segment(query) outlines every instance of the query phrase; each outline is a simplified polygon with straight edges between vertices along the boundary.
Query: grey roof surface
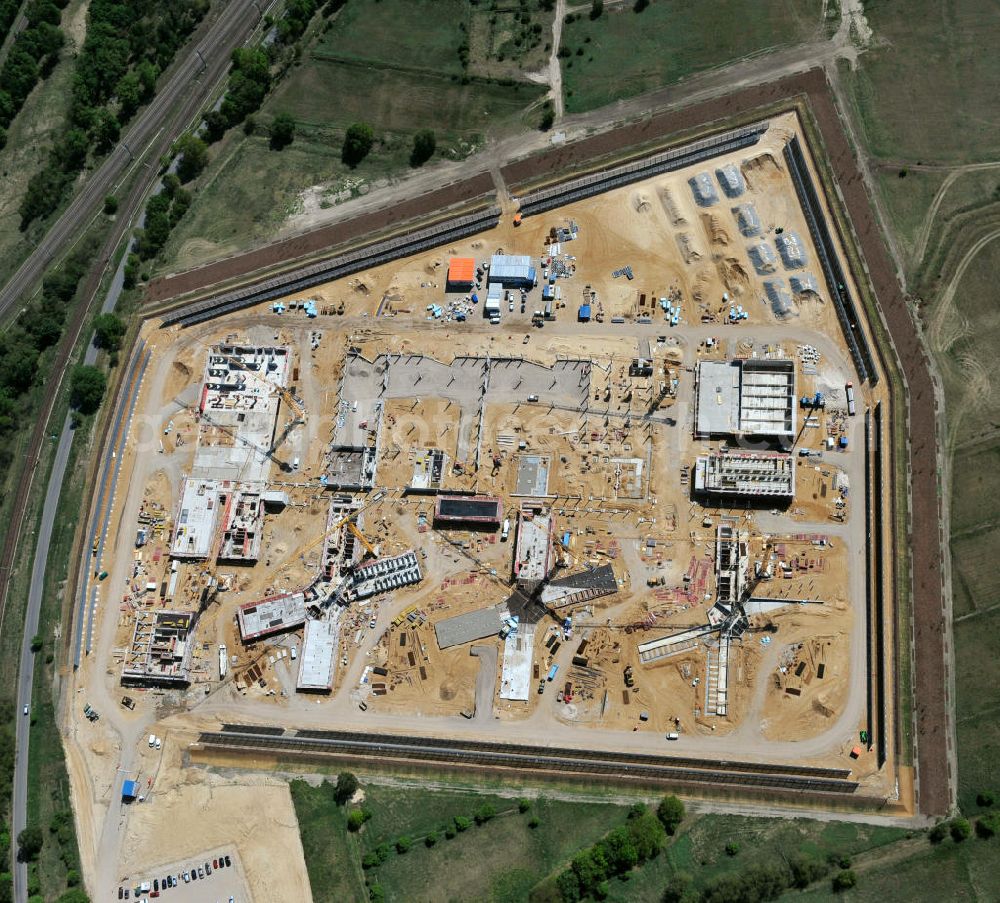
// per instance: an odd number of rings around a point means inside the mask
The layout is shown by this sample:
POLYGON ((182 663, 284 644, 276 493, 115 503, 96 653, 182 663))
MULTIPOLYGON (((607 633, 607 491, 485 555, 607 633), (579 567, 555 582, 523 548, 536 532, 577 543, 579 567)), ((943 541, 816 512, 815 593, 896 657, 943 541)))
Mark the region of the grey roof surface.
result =
POLYGON ((699 364, 698 375, 697 402, 697 429, 700 434, 711 435, 737 432, 739 428, 740 390, 740 374, 739 367, 727 361, 703 361, 699 364))
POLYGON ((434 626, 439 648, 444 649, 498 634, 502 625, 502 618, 507 612, 504 604, 487 607, 439 621, 434 626))
POLYGON ((618 588, 612 565, 603 565, 595 568, 550 581, 550 586, 563 587, 577 589, 599 589, 614 593, 618 588))

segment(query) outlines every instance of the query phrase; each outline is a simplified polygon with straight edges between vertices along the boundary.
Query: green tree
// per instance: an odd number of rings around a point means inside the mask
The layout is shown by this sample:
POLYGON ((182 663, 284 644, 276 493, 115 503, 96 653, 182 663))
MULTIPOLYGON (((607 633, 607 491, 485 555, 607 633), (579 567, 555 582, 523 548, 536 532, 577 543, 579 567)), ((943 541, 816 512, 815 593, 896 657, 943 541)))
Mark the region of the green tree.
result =
POLYGON ((126 329, 125 322, 114 313, 101 313, 95 317, 93 325, 97 345, 105 350, 112 351, 119 349, 126 329))
POLYGON ((834 891, 839 893, 855 887, 856 883, 856 876, 853 870, 848 869, 840 871, 833 879, 832 886, 834 891))
POLYGON ((481 806, 474 815, 474 818, 477 825, 482 825, 496 816, 496 808, 491 804, 488 803, 481 806))
POLYGON ((944 840, 948 833, 948 826, 946 822, 942 821, 933 826, 928 833, 928 838, 932 844, 938 844, 944 840))
POLYGON ((91 129, 91 135, 97 152, 103 154, 110 150, 119 140, 121 128, 118 118, 109 110, 104 108, 97 113, 94 124, 91 129))
POLYGON ((397 853, 404 854, 408 852, 412 846, 412 838, 407 835, 402 835, 395 841, 395 846, 397 853))
POLYGON ((226 118, 219 110, 211 110, 203 116, 203 121, 205 126, 204 133, 205 139, 210 143, 214 143, 218 141, 223 137, 228 126, 226 118))
POLYGON ((667 795, 661 801, 657 810, 657 815, 668 835, 673 835, 685 817, 685 809, 683 804, 675 795, 667 795))
POLYGON ((346 132, 342 150, 342 162, 354 169, 370 152, 374 144, 374 133, 370 125, 362 121, 351 125, 346 132))
POLYGON ((31 652, 36 653, 42 649, 43 645, 43 641, 41 635, 37 634, 33 636, 31 643, 31 652))
POLYGON ((96 367, 89 365, 77 365, 71 373, 71 404, 83 414, 92 414, 99 408, 106 389, 106 378, 104 373, 96 367))
POLYGON ((531 807, 531 802, 527 799, 522 798, 518 800, 518 811, 523 814, 527 812, 531 807))
POLYGON ((633 8, 635 13, 640 13, 644 11, 650 4, 650 0, 635 0, 634 6, 633 8))
POLYGON ((977 819, 975 827, 977 835, 985 840, 1000 832, 1000 812, 990 812, 977 819))
POLYGON ((113 195, 107 195, 104 200, 103 210, 106 215, 111 216, 117 212, 118 206, 118 199, 113 195))
POLYGON ((353 809, 348 813, 347 822, 348 831, 355 832, 359 831, 366 821, 371 817, 370 812, 364 809, 353 809))
POLYGON ((982 808, 988 808, 994 805, 994 794, 990 791, 982 791, 977 794, 976 801, 977 805, 982 808))
POLYGON ((465 831, 472 826, 472 820, 464 816, 456 816, 454 819, 454 826, 459 833, 465 831))
POLYGON ((603 0, 592 0, 590 15, 590 20, 596 20, 600 18, 604 11, 604 4, 603 0))
POLYGON ((737 856, 740 850, 739 844, 733 841, 729 841, 725 846, 725 852, 727 856, 733 857, 737 856))
POLYGON ((270 147, 274 150, 281 150, 291 144, 294 140, 296 127, 295 121, 291 115, 285 112, 277 114, 272 121, 270 129, 270 147))
POLYGON ((662 903, 681 903, 691 898, 693 887, 693 878, 688 872, 676 872, 669 880, 664 890, 662 897, 662 903))
POLYGON ((202 172, 208 161, 208 153, 206 143, 192 134, 186 132, 177 142, 175 149, 180 156, 177 168, 177 174, 182 183, 190 182, 202 172))
POLYGON ((967 839, 971 834, 971 826, 967 818, 961 817, 957 817, 950 822, 950 832, 952 837, 955 842, 961 842, 967 839))
POLYGON ((438 835, 436 831, 431 831, 425 836, 424 840, 425 846, 429 848, 434 846, 438 841, 438 835))
POLYGON ((17 835, 18 853, 17 857, 20 862, 27 862, 34 861, 42 849, 43 841, 43 835, 41 829, 37 826, 28 826, 17 835))
POLYGON ((434 131, 429 129, 424 129, 419 131, 414 135, 412 151, 410 157, 410 165, 413 167, 420 167, 432 157, 436 149, 436 137, 434 131))
POLYGON ((334 791, 334 798, 338 805, 343 805, 354 796, 360 786, 357 778, 353 773, 347 772, 340 772, 338 776, 334 791))
POLYGON ((552 128, 555 118, 555 112, 554 107, 551 101, 546 101, 542 109, 542 115, 539 124, 540 131, 547 131, 552 128))

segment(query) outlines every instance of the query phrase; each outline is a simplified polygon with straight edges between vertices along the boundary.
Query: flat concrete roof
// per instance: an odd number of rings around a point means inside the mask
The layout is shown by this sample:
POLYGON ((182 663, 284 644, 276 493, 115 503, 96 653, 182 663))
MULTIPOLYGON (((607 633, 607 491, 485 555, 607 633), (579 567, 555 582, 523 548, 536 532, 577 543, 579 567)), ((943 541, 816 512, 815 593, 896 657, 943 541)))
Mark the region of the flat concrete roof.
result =
POLYGON ((499 694, 502 699, 517 701, 525 701, 529 700, 533 653, 534 625, 526 629, 521 627, 506 638, 503 655, 500 690, 499 694))
POLYGON ((229 484, 213 480, 186 478, 183 486, 170 551, 171 557, 183 559, 204 559, 209 556, 219 520, 219 493, 221 488, 229 489, 229 484))
POLYGON ((550 460, 548 456, 534 455, 521 455, 518 459, 518 469, 515 495, 524 496, 543 496, 547 495, 550 460))
POLYGON ((528 512, 522 511, 519 520, 514 565, 515 575, 519 581, 540 581, 546 577, 552 565, 552 538, 553 520, 551 512, 528 512))
POLYGON ((793 360, 701 361, 698 372, 696 430, 700 436, 737 435, 777 437, 792 437, 795 431, 795 377, 793 360))
POLYGON ((740 371, 737 363, 726 361, 701 361, 698 368, 697 406, 697 432, 706 435, 733 434, 739 432, 739 401, 740 371))
POLYGON ((323 619, 310 619, 306 621, 297 682, 297 690, 328 691, 332 688, 334 668, 339 634, 339 618, 333 616, 323 619))

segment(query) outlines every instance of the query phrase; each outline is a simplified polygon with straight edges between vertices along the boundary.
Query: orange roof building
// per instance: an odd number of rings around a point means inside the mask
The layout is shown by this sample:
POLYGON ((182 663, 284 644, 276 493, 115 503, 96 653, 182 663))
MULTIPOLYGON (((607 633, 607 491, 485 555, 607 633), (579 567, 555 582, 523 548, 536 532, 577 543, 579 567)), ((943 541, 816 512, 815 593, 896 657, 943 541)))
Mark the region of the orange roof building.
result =
POLYGON ((449 259, 448 278, 448 286, 463 287, 468 288, 473 284, 475 277, 475 261, 473 258, 453 257, 449 259))

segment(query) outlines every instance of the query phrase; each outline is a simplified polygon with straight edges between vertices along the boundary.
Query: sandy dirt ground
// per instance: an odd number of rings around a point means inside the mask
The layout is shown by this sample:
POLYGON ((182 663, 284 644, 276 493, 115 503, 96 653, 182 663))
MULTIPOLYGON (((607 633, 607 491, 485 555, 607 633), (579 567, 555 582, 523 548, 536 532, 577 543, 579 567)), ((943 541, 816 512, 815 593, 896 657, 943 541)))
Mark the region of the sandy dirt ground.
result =
MULTIPOLYGON (((102 889, 122 875, 230 843, 238 851, 253 899, 275 899, 278 886, 309 896, 288 790, 279 781, 222 779, 185 762, 192 727, 224 720, 271 720, 298 726, 388 725, 438 732, 487 730, 498 738, 589 736, 640 746, 677 729, 695 751, 736 750, 843 767, 864 718, 864 577, 861 430, 845 411, 844 385, 852 372, 826 288, 794 299, 789 318, 776 319, 752 263, 729 201, 698 208, 687 180, 700 168, 659 177, 470 239, 286 299, 315 299, 319 317, 264 306, 186 331, 147 329, 154 349, 114 508, 115 551, 103 589, 93 652, 74 679, 73 702, 89 700, 105 717, 91 725, 71 706, 67 745, 87 880, 102 889), (584 407, 518 397, 493 398, 479 414, 457 388, 421 386, 386 401, 380 435, 379 496, 364 513, 362 530, 383 556, 417 550, 425 579, 350 607, 342 618, 330 697, 295 693, 302 629, 244 646, 235 625, 236 606, 304 586, 319 572, 330 494, 319 482, 331 440, 352 430, 374 442, 367 398, 340 397, 349 348, 374 363, 383 355, 424 355, 447 365, 460 355, 531 361, 535 380, 570 361, 589 361, 584 407), (220 589, 200 614, 188 689, 129 689, 136 710, 122 708, 121 665, 137 612, 166 605, 156 590, 170 574, 167 546, 178 512, 178 492, 199 448, 233 448, 234 437, 195 417, 208 347, 230 340, 290 349, 290 383, 308 414, 275 451, 267 483, 289 497, 283 511, 266 513, 257 566, 181 563, 172 607, 194 612, 214 576, 220 589), (553 518, 562 573, 610 563, 619 587, 613 595, 573 607, 571 637, 549 619, 536 627, 528 701, 494 701, 494 718, 461 719, 475 705, 481 664, 465 646, 440 651, 432 627, 441 619, 500 602, 509 595, 515 542, 501 542, 498 530, 430 529, 434 498, 406 493, 416 465, 429 448, 446 453, 443 487, 498 495, 516 519, 520 470, 527 455, 543 458, 550 472, 544 488, 528 492, 553 518), (797 499, 785 510, 699 503, 691 494, 692 459, 720 446, 692 435, 697 361, 750 356, 793 359, 799 394, 825 393, 829 405, 811 415, 795 439, 815 456, 796 459, 797 499), (756 592, 773 599, 809 599, 754 614, 748 632, 730 647, 728 711, 712 715, 708 691, 713 647, 699 646, 648 666, 639 660, 638 644, 704 623, 714 599, 714 535, 723 518, 737 525, 753 565, 778 569, 756 592), (532 328, 539 292, 503 305, 501 326, 491 327, 463 294, 444 294, 448 257, 469 255, 481 262, 501 248, 565 266, 554 321, 532 328), (119 782, 126 774, 149 784, 145 802, 122 808, 119 782), (579 237, 552 247, 553 229, 573 224, 579 237), (141 550, 133 542, 140 515, 154 525, 141 550), (651 376, 629 375, 632 360, 649 354, 651 376), (165 822, 177 827, 169 845, 158 844, 155 830, 165 822), (227 646, 227 677, 219 679, 219 643, 227 646), (538 683, 555 663, 560 677, 537 692, 538 683), (592 304, 592 322, 577 322, 577 306, 592 304), (842 436, 850 441, 846 453, 823 450, 842 436), (664 319, 661 298, 677 311, 677 325, 664 319), (163 739, 163 752, 148 748, 149 732, 163 739), (479 468, 472 463, 473 436, 482 448, 479 468), (427 305, 441 305, 447 313, 437 320, 427 305), (612 274, 629 265, 635 279, 612 274)), ((712 161, 708 171, 731 161, 741 169, 770 244, 781 230, 801 235, 814 273, 817 260, 779 152, 796 121, 787 115, 747 154, 712 161)), ((866 751, 854 774, 883 782, 866 751)), ((281 434, 291 414, 282 403, 274 431, 281 434)), ((858 390, 862 404, 882 396, 858 390)), ((778 257, 774 276, 789 278, 778 257)))

